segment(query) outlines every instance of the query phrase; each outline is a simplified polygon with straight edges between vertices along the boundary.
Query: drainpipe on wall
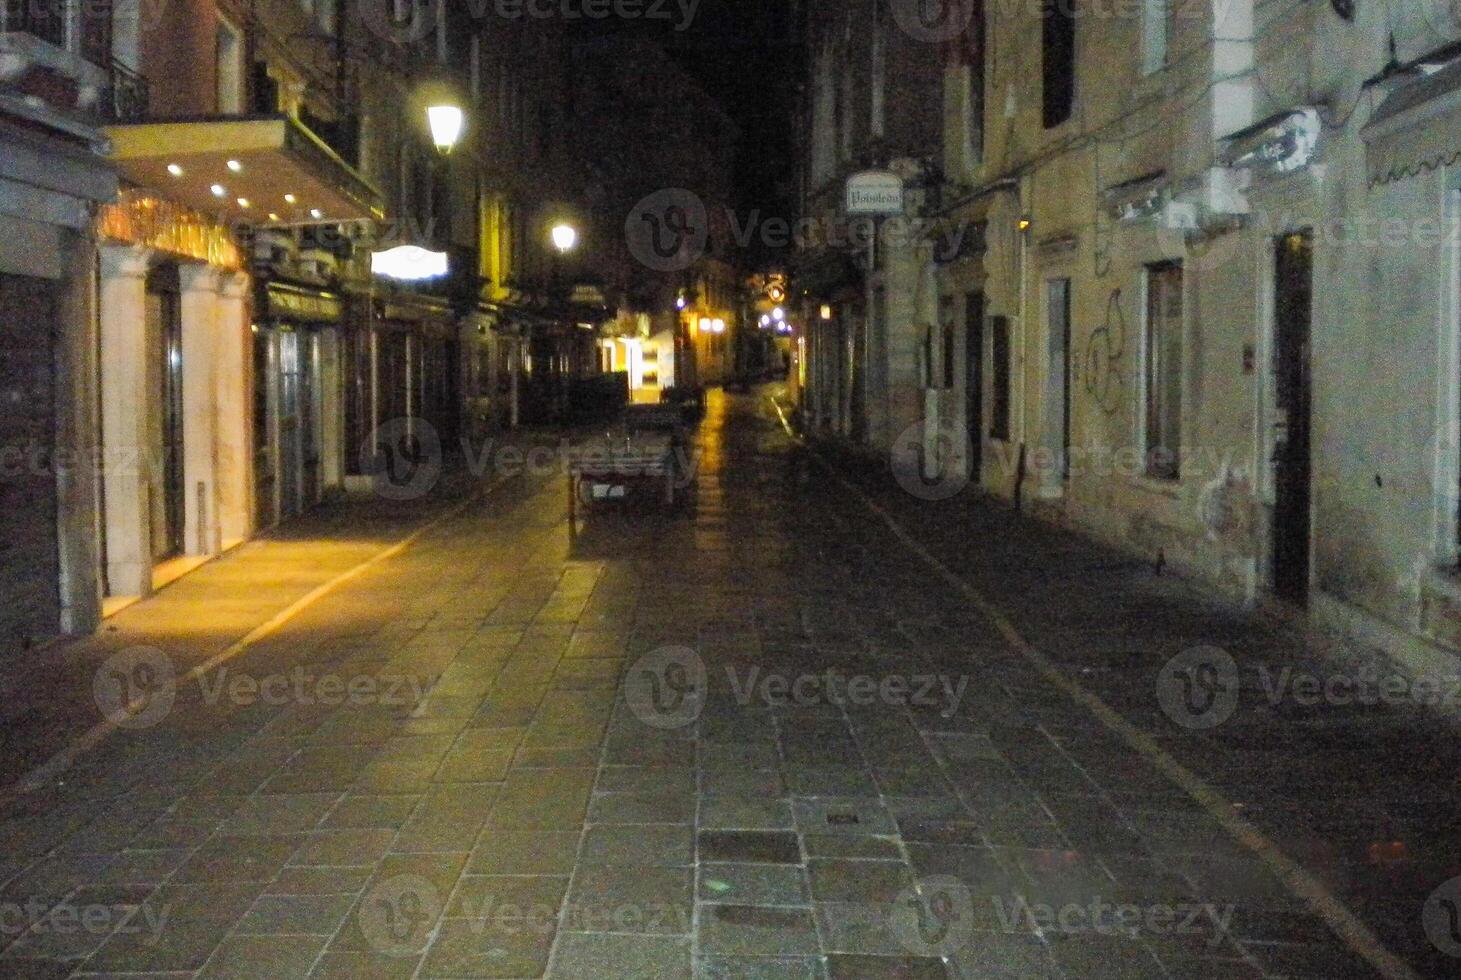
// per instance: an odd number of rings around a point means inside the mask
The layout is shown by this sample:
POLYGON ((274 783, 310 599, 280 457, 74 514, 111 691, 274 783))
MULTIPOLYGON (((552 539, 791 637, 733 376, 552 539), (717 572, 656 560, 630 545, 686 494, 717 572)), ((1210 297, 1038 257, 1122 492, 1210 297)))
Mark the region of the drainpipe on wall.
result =
MULTIPOLYGON (((1029 382, 1028 353, 1028 293, 1026 279, 1028 260, 1029 229, 1019 230, 1019 247, 1017 253, 1019 266, 1016 277, 1019 291, 1020 353, 1021 385, 1019 431, 1019 454, 1020 464, 1017 474, 1016 498, 1018 503, 1024 477, 1027 440, 1028 392, 1029 382)), ((1018 195, 1019 213, 1016 217, 1017 223, 1029 210, 1027 189, 1029 178, 1024 178, 1018 195)))

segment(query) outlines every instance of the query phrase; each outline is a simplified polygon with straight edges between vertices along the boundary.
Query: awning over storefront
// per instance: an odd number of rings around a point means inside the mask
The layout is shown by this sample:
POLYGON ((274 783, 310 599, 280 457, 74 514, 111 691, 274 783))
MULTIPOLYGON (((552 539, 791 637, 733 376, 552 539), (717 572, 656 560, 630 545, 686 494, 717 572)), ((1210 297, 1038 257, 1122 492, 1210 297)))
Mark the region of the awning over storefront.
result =
POLYGON ((105 130, 113 145, 112 157, 128 180, 187 206, 229 220, 258 225, 311 224, 383 219, 384 213, 380 193, 307 128, 286 115, 156 122, 111 126, 105 130))
POLYGON ((1388 183, 1451 165, 1461 158, 1461 61, 1457 61, 1436 72, 1398 88, 1381 104, 1361 133, 1367 145, 1367 169, 1370 185, 1388 183))

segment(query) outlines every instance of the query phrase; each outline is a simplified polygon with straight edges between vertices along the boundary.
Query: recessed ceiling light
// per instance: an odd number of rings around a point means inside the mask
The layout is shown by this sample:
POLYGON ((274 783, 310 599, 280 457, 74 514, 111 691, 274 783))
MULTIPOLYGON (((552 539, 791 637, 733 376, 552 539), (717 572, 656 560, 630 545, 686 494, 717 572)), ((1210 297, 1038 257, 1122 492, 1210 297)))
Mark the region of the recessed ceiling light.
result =
POLYGON ((173 177, 179 177, 183 175, 184 171, 182 167, 175 163, 169 163, 166 169, 173 177))
POLYGON ((277 222, 280 221, 280 216, 276 213, 271 212, 268 216, 269 220, 273 222, 277 222))
POLYGON ((286 203, 292 204, 296 203, 297 198, 293 193, 287 193, 283 196, 286 203))
POLYGON ((226 162, 227 168, 231 171, 236 173, 242 171, 242 165, 237 159, 231 159, 226 162))
POLYGON ((220 184, 214 183, 210 189, 212 194, 217 197, 221 198, 226 195, 226 189, 220 184))
POLYGON ((317 220, 323 218, 324 214, 322 210, 317 208, 315 208, 310 210, 310 215, 317 220))
POLYGON ((237 199, 237 204, 242 208, 246 209, 250 207, 250 201, 246 198, 241 197, 237 199))

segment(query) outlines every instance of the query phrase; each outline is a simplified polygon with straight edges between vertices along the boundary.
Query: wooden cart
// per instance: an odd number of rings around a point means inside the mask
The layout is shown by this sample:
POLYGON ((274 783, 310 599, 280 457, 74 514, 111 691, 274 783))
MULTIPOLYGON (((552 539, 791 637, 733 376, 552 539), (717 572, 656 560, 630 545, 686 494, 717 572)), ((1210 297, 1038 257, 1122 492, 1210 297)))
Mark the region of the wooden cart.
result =
POLYGON ((636 491, 651 490, 669 507, 690 489, 691 477, 686 448, 688 444, 678 410, 663 406, 633 406, 625 413, 624 426, 570 447, 568 461, 568 511, 571 526, 575 525, 579 506, 628 498, 636 491))

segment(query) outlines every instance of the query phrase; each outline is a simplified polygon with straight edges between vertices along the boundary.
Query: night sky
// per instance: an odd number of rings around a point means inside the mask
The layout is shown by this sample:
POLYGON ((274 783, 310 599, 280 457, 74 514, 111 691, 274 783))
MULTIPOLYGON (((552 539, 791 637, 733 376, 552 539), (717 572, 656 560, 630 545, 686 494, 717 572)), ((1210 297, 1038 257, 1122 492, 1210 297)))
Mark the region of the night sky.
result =
MULTIPOLYGON (((794 219, 796 203, 793 158, 794 112, 803 73, 796 21, 796 0, 702 0, 687 30, 676 30, 677 22, 604 20, 580 28, 595 34, 630 32, 655 41, 700 82, 741 129, 734 167, 735 207, 742 215, 759 208, 762 217, 779 216, 794 219)), ((757 252, 742 257, 751 266, 779 262, 782 256, 757 252)))

